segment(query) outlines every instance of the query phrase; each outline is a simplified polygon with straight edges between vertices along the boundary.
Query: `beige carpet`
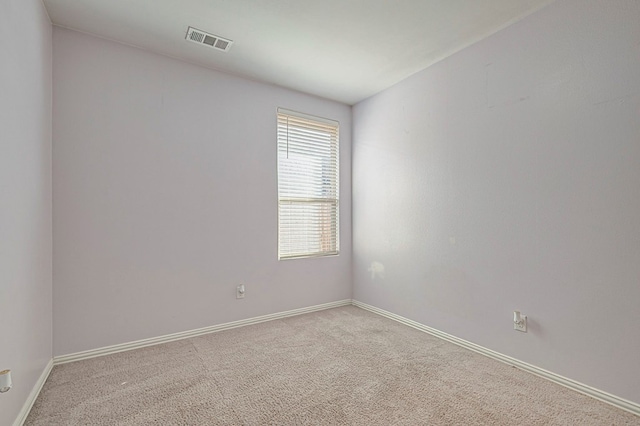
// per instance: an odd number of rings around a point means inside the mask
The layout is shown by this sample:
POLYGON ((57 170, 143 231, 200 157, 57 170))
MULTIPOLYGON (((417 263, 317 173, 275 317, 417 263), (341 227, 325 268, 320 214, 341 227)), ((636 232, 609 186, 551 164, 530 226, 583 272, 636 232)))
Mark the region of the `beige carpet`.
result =
POLYGON ((161 345, 58 366, 54 368, 27 420, 26 425, 423 425, 640 425, 640 418, 537 377, 356 307, 348 306, 231 330, 161 345))

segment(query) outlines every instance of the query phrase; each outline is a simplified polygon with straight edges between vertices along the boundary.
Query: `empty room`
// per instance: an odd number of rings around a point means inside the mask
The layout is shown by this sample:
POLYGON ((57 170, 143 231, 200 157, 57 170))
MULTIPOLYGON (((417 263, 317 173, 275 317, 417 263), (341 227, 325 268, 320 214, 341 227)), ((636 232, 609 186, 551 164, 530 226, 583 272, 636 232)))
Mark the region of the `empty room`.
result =
POLYGON ((0 426, 58 425, 640 425, 640 0, 0 0, 0 426))

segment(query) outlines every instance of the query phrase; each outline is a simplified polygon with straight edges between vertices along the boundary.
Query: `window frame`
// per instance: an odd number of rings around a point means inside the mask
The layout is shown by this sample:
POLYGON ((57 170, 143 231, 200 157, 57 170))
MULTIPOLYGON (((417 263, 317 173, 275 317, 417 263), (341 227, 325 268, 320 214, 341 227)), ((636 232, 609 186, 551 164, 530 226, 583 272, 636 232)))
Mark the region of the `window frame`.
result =
MULTIPOLYGON (((339 256, 340 252, 340 159, 339 151, 340 147, 339 135, 340 127, 339 121, 325 118, 278 107, 276 113, 276 143, 277 165, 276 185, 277 193, 277 244, 278 260, 288 260, 309 258, 330 257, 339 256), (295 202, 295 197, 282 197, 280 189, 281 179, 280 137, 279 133, 281 128, 280 119, 281 116, 292 117, 320 125, 329 126, 335 128, 335 187, 330 187, 335 190, 335 198, 327 198, 315 199, 316 202, 322 202, 321 199, 327 200, 327 204, 335 204, 335 217, 331 215, 331 219, 335 221, 335 236, 332 228, 328 238, 335 238, 335 250, 327 251, 311 251, 295 253, 283 254, 281 234, 282 234, 281 217, 281 203, 286 202, 295 202)), ((312 199, 299 197, 299 202, 303 203, 307 202, 312 203, 312 199)), ((324 235, 323 232, 317 235, 324 235)), ((332 148, 329 148, 330 153, 332 148)))

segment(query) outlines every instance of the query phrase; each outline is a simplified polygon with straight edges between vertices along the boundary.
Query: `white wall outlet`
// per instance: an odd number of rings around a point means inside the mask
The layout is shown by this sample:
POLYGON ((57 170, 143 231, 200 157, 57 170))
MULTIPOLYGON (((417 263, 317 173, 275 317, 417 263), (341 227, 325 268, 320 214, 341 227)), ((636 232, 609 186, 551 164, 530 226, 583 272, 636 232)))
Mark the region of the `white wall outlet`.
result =
POLYGON ((12 383, 11 372, 10 370, 2 370, 4 371, 0 371, 0 393, 4 393, 9 391, 12 387, 12 383))
POLYGON ((515 330, 527 333, 527 316, 523 315, 518 311, 514 311, 513 321, 514 325, 514 330, 515 330))
POLYGON ((240 284, 242 285, 237 286, 236 298, 239 299, 241 299, 245 297, 245 288, 244 284, 240 284))

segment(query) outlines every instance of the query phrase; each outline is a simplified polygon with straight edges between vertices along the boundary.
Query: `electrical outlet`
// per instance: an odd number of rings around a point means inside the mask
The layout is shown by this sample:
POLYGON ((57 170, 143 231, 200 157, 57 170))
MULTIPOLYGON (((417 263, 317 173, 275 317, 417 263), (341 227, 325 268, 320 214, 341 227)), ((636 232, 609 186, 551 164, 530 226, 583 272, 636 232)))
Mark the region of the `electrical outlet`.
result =
POLYGON ((9 370, 2 370, 4 371, 0 371, 0 393, 4 393, 9 391, 12 387, 11 371, 9 370))
POLYGON ((237 299, 241 299, 245 297, 245 288, 244 284, 240 284, 242 285, 237 286, 236 297, 237 299))
POLYGON ((521 315, 519 311, 514 311, 514 330, 516 330, 522 332, 527 332, 527 316, 525 315, 521 315))

